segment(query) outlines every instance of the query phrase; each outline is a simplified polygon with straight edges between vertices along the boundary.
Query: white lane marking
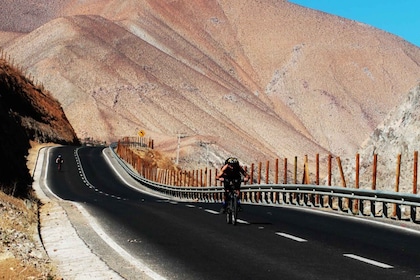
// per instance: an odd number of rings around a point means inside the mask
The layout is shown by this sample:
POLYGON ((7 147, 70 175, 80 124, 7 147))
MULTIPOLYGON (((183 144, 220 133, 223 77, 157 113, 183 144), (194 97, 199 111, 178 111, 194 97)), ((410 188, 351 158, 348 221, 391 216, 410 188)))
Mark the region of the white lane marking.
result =
POLYGON ((302 238, 298 237, 285 233, 280 232, 276 232, 276 234, 289 239, 299 242, 306 242, 308 241, 302 238))
POLYGON ((195 208, 195 205, 188 204, 184 206, 191 208, 195 208))
MULTIPOLYGON (((96 221, 96 219, 91 216, 83 206, 76 202, 72 202, 89 222, 90 226, 98 235, 102 240, 106 243, 117 253, 128 262, 134 266, 139 268, 147 275, 152 279, 161 280, 167 279, 151 269, 144 263, 141 260, 137 259, 131 255, 116 243, 111 237, 106 234, 102 228, 96 221)), ((54 193, 52 192, 47 183, 48 174, 48 167, 45 170, 45 176, 43 181, 44 185, 53 196, 57 198, 57 200, 63 201, 63 199, 59 197, 54 193)), ((49 166, 49 155, 50 149, 47 150, 48 155, 47 160, 47 167, 49 166)), ((42 188, 41 191, 43 193, 42 188)))
POLYGON ((377 266, 381 268, 388 269, 393 268, 393 266, 383 263, 370 259, 369 259, 359 256, 352 254, 343 254, 343 256, 347 257, 367 263, 372 265, 377 266))
MULTIPOLYGON (((209 209, 204 209, 204 211, 212 214, 218 215, 221 214, 217 211, 209 209)), ((250 224, 250 223, 244 220, 238 219, 237 218, 237 222, 243 224, 250 224)))
POLYGON ((251 224, 249 222, 239 219, 237 219, 238 224, 239 223, 246 224, 251 224))
POLYGON ((102 150, 102 153, 109 165, 114 171, 115 174, 129 187, 139 192, 157 197, 162 198, 168 198, 163 195, 152 192, 150 192, 143 190, 140 189, 128 182, 117 170, 111 161, 111 160, 104 150, 108 149, 112 149, 110 148, 106 148, 102 150))
MULTIPOLYGON (((49 167, 48 169, 50 162, 49 164, 50 152, 50 148, 47 148, 47 158, 45 172, 45 177, 43 179, 43 183, 45 187, 49 192, 51 194, 57 199, 61 201, 63 200, 63 199, 55 194, 49 187, 47 183, 48 173, 49 167)), ((43 169, 43 167, 40 168, 43 169)))
POLYGON ((92 217, 84 207, 78 203, 74 202, 77 208, 88 221, 92 228, 98 235, 100 237, 116 252, 128 262, 132 265, 138 268, 151 278, 154 279, 160 280, 167 279, 151 269, 144 263, 141 260, 137 259, 121 247, 107 234, 105 232, 96 220, 96 219, 92 217))

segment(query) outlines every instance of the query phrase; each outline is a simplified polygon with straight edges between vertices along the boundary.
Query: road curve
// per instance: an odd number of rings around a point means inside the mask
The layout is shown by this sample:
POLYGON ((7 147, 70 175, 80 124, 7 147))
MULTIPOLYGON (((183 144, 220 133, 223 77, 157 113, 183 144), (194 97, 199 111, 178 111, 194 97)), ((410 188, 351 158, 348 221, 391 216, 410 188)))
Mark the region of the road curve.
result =
POLYGON ((77 233, 89 247, 110 269, 125 279, 165 278, 170 279, 219 279, 223 278, 268 279, 414 279, 420 275, 420 252, 420 234, 413 230, 403 230, 383 224, 368 222, 364 219, 329 214, 316 210, 309 211, 293 207, 276 207, 244 205, 244 212, 240 213, 240 222, 237 226, 227 225, 223 216, 217 215, 220 205, 214 204, 176 201, 160 197, 152 196, 142 191, 142 186, 121 171, 107 149, 88 147, 62 147, 53 149, 46 156, 50 164, 45 164, 44 191, 65 210, 77 233), (60 152, 65 160, 62 171, 58 173, 51 161, 60 152))

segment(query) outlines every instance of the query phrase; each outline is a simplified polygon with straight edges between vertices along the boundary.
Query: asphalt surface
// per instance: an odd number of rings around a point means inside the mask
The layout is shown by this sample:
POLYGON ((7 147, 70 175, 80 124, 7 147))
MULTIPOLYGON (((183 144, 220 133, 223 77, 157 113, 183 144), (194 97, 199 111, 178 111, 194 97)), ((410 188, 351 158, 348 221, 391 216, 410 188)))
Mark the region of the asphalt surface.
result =
POLYGON ((321 211, 300 209, 293 207, 276 207, 244 205, 239 217, 241 221, 237 226, 227 225, 223 216, 218 214, 220 204, 184 202, 148 195, 143 187, 122 172, 107 149, 91 148, 61 147, 43 151, 40 157, 43 161, 35 171, 40 194, 52 206, 48 213, 41 214, 41 235, 48 254, 59 263, 64 279, 206 279, 237 278, 252 279, 415 279, 420 277, 420 233, 416 231, 341 215, 331 215, 321 211), (58 173, 52 161, 59 152, 65 159, 62 171, 58 173), (75 241, 64 234, 73 233, 75 241), (86 252, 78 250, 82 246, 86 252))

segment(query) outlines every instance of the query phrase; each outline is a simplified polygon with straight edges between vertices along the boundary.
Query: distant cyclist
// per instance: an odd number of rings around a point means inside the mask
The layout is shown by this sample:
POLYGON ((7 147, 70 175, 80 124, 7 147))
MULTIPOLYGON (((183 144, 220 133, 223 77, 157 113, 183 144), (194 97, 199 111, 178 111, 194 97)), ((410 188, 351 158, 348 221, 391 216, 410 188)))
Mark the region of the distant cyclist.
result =
POLYGON ((61 169, 61 167, 64 161, 61 155, 58 155, 55 161, 56 162, 58 171, 62 170, 61 169))
MULTIPOLYGON (((222 207, 219 213, 225 213, 226 209, 227 201, 226 203, 227 198, 227 194, 232 186, 228 183, 234 181, 233 187, 239 198, 240 192, 240 187, 243 175, 243 181, 246 182, 249 180, 249 175, 245 170, 239 163, 238 159, 234 157, 229 157, 225 162, 224 166, 221 168, 220 172, 216 175, 216 179, 222 181, 224 184, 224 199, 222 207)), ((241 211, 241 206, 238 199, 238 207, 241 211)))

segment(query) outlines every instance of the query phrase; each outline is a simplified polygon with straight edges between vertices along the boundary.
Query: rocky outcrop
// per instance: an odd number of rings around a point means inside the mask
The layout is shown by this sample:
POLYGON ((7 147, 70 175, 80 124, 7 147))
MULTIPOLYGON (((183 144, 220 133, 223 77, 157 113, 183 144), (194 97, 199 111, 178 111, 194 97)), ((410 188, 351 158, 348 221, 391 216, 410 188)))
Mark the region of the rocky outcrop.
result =
MULTIPOLYGON (((401 104, 397 104, 389 113, 382 123, 376 128, 368 140, 362 146, 359 151, 360 157, 360 175, 361 187, 367 188, 371 188, 372 184, 373 160, 375 153, 377 156, 377 189, 388 190, 395 190, 397 182, 397 163, 398 155, 401 155, 401 162, 399 182, 399 190, 407 193, 411 193, 413 189, 414 167, 414 152, 420 152, 420 83, 407 94, 405 99, 401 104)), ((346 178, 349 187, 353 187, 355 178, 355 158, 345 160, 346 172, 346 178)), ((336 178, 336 184, 341 185, 339 178, 336 178)))

